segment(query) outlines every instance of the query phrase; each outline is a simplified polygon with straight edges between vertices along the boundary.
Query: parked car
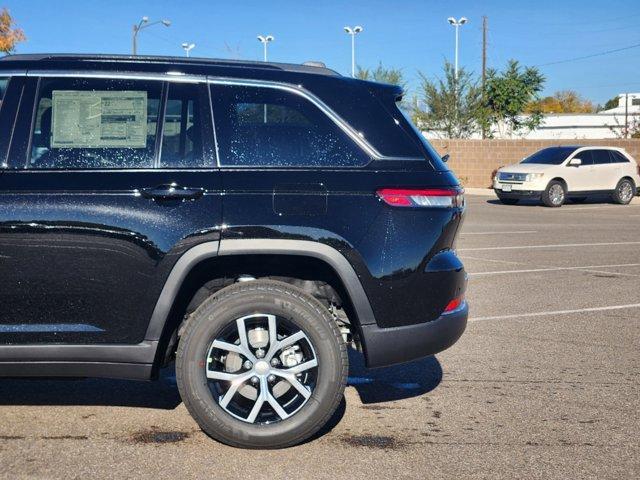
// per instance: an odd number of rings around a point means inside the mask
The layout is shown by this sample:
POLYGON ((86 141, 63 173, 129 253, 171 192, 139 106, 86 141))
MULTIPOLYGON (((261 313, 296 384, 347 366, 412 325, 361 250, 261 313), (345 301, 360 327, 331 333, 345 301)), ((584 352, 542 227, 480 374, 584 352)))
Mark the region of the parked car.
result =
POLYGON ((628 204, 637 193, 640 185, 640 168, 634 159, 622 148, 609 147, 571 146, 558 146, 543 149, 526 158, 519 163, 500 168, 494 178, 493 188, 502 203, 512 205, 525 198, 541 200, 544 205, 551 207, 559 207, 569 198, 576 202, 583 202, 589 195, 608 194, 618 204, 628 204))
POLYGON ((326 67, 180 58, 77 55, 15 55, 0 59, 3 97, 0 116, 0 376, 92 376, 147 380, 157 378, 160 368, 174 361, 178 387, 186 407, 207 435, 232 445, 256 449, 290 446, 309 438, 329 420, 342 399, 348 372, 347 344, 362 350, 368 367, 380 367, 432 355, 452 345, 465 330, 468 308, 464 298, 467 276, 453 246, 466 208, 460 183, 398 108, 401 88, 342 77, 326 67))

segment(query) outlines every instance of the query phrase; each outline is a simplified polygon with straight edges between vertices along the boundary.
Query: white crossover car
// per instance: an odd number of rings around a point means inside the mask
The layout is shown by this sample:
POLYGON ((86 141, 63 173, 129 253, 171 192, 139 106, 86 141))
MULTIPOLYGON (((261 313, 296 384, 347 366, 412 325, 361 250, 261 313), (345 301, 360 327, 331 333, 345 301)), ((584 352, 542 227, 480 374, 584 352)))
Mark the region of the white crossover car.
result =
POLYGON ((493 189, 502 203, 513 204, 524 198, 540 199, 547 207, 560 207, 567 198, 577 202, 584 201, 589 195, 600 194, 609 194, 616 203, 628 204, 637 193, 640 185, 640 167, 636 162, 624 149, 611 147, 559 146, 542 149, 517 164, 501 167, 494 176, 493 189))

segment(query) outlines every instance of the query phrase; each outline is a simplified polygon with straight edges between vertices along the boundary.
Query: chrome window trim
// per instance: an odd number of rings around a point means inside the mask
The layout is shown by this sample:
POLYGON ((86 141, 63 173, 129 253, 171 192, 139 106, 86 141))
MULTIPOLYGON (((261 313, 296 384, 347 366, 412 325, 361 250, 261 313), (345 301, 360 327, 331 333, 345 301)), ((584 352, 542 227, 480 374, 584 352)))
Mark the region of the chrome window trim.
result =
POLYGON ((425 161, 422 157, 393 156, 383 155, 365 139, 362 133, 355 130, 336 112, 317 96, 300 85, 295 85, 277 81, 245 79, 230 77, 218 77, 203 75, 187 74, 177 71, 170 71, 162 73, 118 72, 114 71, 50 70, 26 70, 24 71, 0 71, 0 76, 55 77, 73 77, 137 80, 153 80, 171 82, 194 83, 204 83, 222 85, 229 85, 270 88, 286 91, 300 96, 309 101, 317 107, 361 148, 367 155, 376 160, 383 160, 425 161))

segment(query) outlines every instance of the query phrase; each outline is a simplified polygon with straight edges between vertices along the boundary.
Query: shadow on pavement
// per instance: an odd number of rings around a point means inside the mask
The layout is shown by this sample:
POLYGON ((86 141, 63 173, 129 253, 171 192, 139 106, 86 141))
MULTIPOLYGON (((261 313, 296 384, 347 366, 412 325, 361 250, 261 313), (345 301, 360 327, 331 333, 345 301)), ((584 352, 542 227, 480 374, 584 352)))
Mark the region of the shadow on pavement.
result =
MULTIPOLYGON (((59 379, 28 378, 22 379, 6 378, 0 379, 0 405, 67 405, 90 406, 115 406, 166 409, 175 409, 181 402, 176 383, 173 365, 161 371, 158 381, 146 382, 97 378, 59 379)), ((437 359, 432 357, 406 364, 376 369, 365 369, 363 355, 350 349, 349 353, 350 369, 348 384, 356 389, 362 402, 366 404, 391 401, 418 396, 435 389, 442 379, 442 369, 437 359)), ((344 413, 344 400, 328 426, 329 431, 337 423, 344 413)))
POLYGON ((158 381, 148 382, 94 378, 80 379, 16 379, 6 378, 0 379, 0 405, 45 405, 116 406, 167 409, 174 409, 182 402, 176 385, 174 368, 172 366, 162 370, 158 381))
POLYGON ((434 355, 424 359, 405 364, 375 369, 366 369, 363 355, 353 350, 349 351, 350 370, 348 384, 356 389, 363 403, 367 404, 397 400, 419 396, 429 392, 436 388, 441 382, 443 374, 440 363, 434 355))

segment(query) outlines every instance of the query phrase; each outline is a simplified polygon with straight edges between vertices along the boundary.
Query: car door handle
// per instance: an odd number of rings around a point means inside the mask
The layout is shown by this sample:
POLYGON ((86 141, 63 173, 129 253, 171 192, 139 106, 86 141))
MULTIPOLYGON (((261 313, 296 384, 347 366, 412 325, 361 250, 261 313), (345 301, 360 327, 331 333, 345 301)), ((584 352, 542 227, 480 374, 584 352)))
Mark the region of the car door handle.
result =
POLYGON ((142 196, 149 199, 160 200, 173 200, 198 199, 203 196, 204 192, 203 188, 182 187, 174 183, 170 184, 165 184, 154 187, 141 189, 139 191, 142 196))

